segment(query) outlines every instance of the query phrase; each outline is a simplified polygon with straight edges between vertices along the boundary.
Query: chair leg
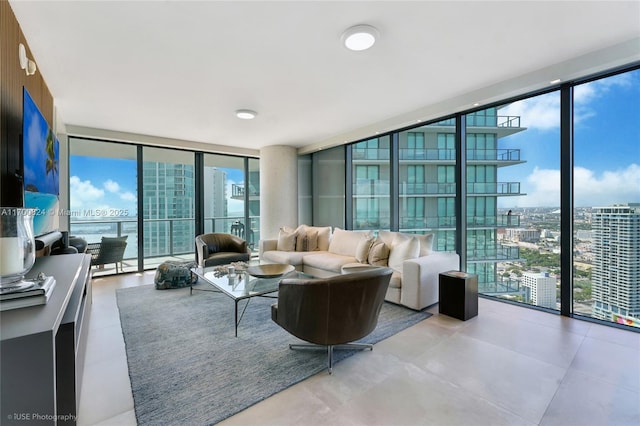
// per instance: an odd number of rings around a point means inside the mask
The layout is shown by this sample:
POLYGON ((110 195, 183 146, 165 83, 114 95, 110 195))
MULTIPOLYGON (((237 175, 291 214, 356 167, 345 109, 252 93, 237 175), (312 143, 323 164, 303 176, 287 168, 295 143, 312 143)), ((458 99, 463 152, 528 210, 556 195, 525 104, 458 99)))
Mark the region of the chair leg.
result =
POLYGON ((329 374, 332 374, 333 358, 333 349, 340 350, 373 350, 373 344, 353 343, 345 343, 347 344, 333 345, 329 345, 303 344, 290 344, 289 348, 293 350, 304 349, 310 349, 314 350, 323 349, 327 348, 327 362, 328 370, 329 374))

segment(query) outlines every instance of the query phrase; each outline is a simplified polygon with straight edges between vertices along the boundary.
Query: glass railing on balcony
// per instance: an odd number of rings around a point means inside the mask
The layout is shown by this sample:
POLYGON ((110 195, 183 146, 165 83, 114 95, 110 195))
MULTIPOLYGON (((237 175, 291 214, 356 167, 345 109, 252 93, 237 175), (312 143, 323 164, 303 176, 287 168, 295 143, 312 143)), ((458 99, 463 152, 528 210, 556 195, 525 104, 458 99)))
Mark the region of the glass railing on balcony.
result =
MULTIPOLYGON (((520 127, 520 116, 501 116, 468 114, 466 117, 466 122, 468 127, 504 127, 515 128, 520 127)), ((436 126, 455 126, 455 118, 445 120, 432 124, 436 126)))
POLYGON ((511 245, 501 245, 494 247, 467 249, 467 259, 469 262, 480 261, 494 261, 517 260, 520 258, 519 253, 519 247, 511 245))
POLYGON ((479 283, 478 289, 479 293, 492 295, 507 294, 517 294, 521 292, 520 281, 512 279, 499 278, 497 281, 493 282, 479 283))
MULTIPOLYGON (((399 159, 402 161, 455 161, 456 157, 455 149, 439 149, 435 148, 431 149, 403 148, 399 148, 399 159)), ((511 162, 520 161, 520 149, 469 149, 467 152, 467 161, 494 161, 498 162, 505 161, 511 162)))
POLYGON ((484 227, 519 227, 520 223, 520 216, 514 215, 500 215, 496 216, 467 216, 467 224, 469 228, 484 227))
MULTIPOLYGON (((174 218, 172 219, 145 219, 145 244, 144 251, 146 259, 161 256, 178 256, 194 253, 195 218, 174 218)), ((71 221, 70 226, 70 235, 81 237, 89 243, 99 243, 103 236, 113 237, 128 236, 124 257, 125 260, 137 258, 138 235, 137 228, 137 218, 128 218, 127 219, 96 221, 98 220, 89 220, 71 221)), ((251 226, 248 230, 243 225, 244 217, 213 217, 205 218, 205 232, 211 232, 234 233, 242 238, 245 238, 250 247, 257 247, 257 242, 260 238, 259 217, 250 217, 251 226), (237 225, 241 224, 242 228, 237 225)))
POLYGON ((467 152, 467 160, 470 161, 520 161, 520 149, 468 149, 467 152))
POLYGON ((400 232, 409 232, 418 229, 432 229, 455 228, 456 224, 456 218, 453 216, 446 216, 442 217, 402 217, 400 220, 400 232))
POLYGON ((407 161, 413 160, 436 161, 455 161, 456 158, 455 153, 455 149, 439 149, 435 148, 431 149, 421 148, 399 148, 399 159, 407 161))
POLYGON ((389 148, 382 149, 374 148, 354 148, 352 151, 352 156, 353 160, 390 160, 390 153, 389 148))
POLYGON ((401 183, 399 189, 400 197, 407 196, 412 196, 419 195, 424 196, 448 194, 451 195, 455 195, 456 191, 456 187, 455 183, 401 183))
POLYGON ((389 181, 382 181, 371 179, 372 180, 364 179, 358 179, 358 181, 353 184, 353 193, 355 197, 366 196, 376 196, 383 195, 388 196, 390 193, 390 185, 389 181))
POLYGON ((479 183, 467 183, 467 193, 471 195, 476 194, 485 194, 508 195, 520 195, 520 182, 481 182, 479 183))

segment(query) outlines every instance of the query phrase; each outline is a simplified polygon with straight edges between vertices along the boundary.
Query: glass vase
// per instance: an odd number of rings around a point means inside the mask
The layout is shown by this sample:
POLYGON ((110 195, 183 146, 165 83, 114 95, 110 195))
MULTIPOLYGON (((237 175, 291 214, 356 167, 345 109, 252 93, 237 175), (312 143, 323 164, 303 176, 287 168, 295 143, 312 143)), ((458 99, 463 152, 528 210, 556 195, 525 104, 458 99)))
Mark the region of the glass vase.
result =
POLYGON ((35 242, 33 228, 34 209, 14 208, 1 207, 0 210, 0 288, 13 287, 23 280, 24 276, 33 266, 35 262, 35 242))

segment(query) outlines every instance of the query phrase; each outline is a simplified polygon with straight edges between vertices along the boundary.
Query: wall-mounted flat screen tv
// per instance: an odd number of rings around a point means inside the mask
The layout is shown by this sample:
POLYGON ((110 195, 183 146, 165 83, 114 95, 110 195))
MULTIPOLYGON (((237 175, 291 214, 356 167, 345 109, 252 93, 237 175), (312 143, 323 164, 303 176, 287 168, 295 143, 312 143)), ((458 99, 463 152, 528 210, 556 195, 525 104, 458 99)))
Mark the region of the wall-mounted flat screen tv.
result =
POLYGON ((26 89, 23 87, 23 170, 24 192, 24 207, 35 209, 34 220, 34 235, 39 236, 59 229, 59 142, 51 128, 26 89))

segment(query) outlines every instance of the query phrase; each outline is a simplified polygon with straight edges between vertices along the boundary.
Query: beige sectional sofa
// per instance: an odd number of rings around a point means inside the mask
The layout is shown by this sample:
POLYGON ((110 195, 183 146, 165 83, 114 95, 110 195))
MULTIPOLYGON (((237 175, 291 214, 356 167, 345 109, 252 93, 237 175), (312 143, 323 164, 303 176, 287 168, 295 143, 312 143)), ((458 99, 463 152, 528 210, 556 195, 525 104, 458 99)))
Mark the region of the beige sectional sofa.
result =
POLYGON ((378 231, 377 236, 371 231, 350 231, 328 227, 317 227, 302 225, 295 229, 284 227, 280 229, 278 239, 260 241, 259 252, 261 263, 284 263, 293 265, 296 269, 317 277, 325 277, 380 266, 390 266, 394 271, 385 300, 419 310, 438 302, 438 273, 459 269, 459 257, 456 253, 432 251, 433 234, 421 235, 387 231, 378 231))

